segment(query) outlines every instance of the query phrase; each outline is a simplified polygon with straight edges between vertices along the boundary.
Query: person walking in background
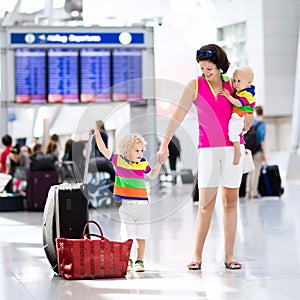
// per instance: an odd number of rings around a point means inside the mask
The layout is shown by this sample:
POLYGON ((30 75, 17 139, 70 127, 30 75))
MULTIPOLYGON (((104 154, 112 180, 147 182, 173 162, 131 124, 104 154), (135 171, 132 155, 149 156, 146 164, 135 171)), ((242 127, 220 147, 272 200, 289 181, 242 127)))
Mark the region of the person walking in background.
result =
MULTIPOLYGON (((219 46, 215 44, 209 44, 201 47, 196 53, 196 59, 201 69, 202 75, 190 81, 185 88, 179 103, 169 122, 158 153, 159 161, 165 162, 169 154, 168 145, 176 130, 180 125, 193 104, 197 107, 199 127, 198 162, 199 207, 195 227, 195 240, 194 251, 192 260, 187 266, 189 270, 201 270, 203 249, 210 225, 217 197, 218 186, 222 186, 223 221, 224 227, 225 253, 224 262, 227 269, 240 269, 243 265, 237 261, 234 254, 234 248, 237 226, 237 213, 238 193, 243 171, 243 152, 239 164, 233 165, 234 150, 233 145, 228 136, 228 126, 231 115, 232 105, 220 92, 226 88, 232 96, 233 90, 230 79, 225 75, 230 65, 226 52, 219 46)), ((249 124, 253 116, 247 114, 245 118, 249 124)), ((240 135, 240 144, 244 143, 242 135, 240 135)))
POLYGON ((119 214, 121 222, 121 235, 122 239, 135 239, 137 243, 137 255, 134 259, 132 253, 128 266, 128 271, 133 270, 133 261, 135 261, 135 271, 140 272, 144 272, 144 262, 145 244, 150 235, 150 206, 145 181, 145 174, 151 178, 157 177, 161 168, 159 160, 153 168, 151 168, 148 161, 143 156, 145 149, 146 142, 142 136, 138 134, 131 134, 124 137, 121 141, 119 146, 121 154, 112 153, 106 146, 99 131, 95 130, 95 136, 97 145, 102 154, 111 161, 115 168, 116 172, 116 180, 113 193, 115 200, 123 202, 119 208, 119 214))
POLYGON ((72 155, 74 142, 72 138, 68 139, 65 143, 64 150, 63 158, 62 156, 62 161, 71 161, 73 160, 73 156, 72 155))
POLYGON ((256 126, 256 139, 259 146, 257 152, 253 154, 253 160, 255 168, 253 171, 248 173, 246 181, 246 193, 245 198, 256 198, 260 196, 258 192, 258 186, 260 173, 262 165, 267 162, 266 153, 266 145, 265 141, 266 131, 266 124, 263 120, 263 115, 264 115, 262 106, 255 106, 255 119, 252 126, 256 126))
MULTIPOLYGON (((169 162, 169 166, 171 171, 176 171, 177 169, 177 162, 179 158, 180 160, 181 151, 181 147, 179 139, 174 135, 171 140, 168 146, 169 152, 169 158, 168 156, 169 162)), ((177 181, 177 177, 175 174, 174 177, 173 181, 176 185, 177 181)))
POLYGON ((245 127, 244 123, 245 115, 254 112, 255 101, 255 88, 252 84, 254 78, 254 74, 252 69, 248 66, 243 66, 235 70, 233 74, 233 85, 235 92, 233 96, 230 95, 229 91, 225 89, 219 93, 224 96, 233 104, 232 113, 229 123, 229 132, 228 132, 230 141, 233 142, 234 150, 234 155, 233 164, 238 164, 240 160, 241 154, 240 139, 240 135, 245 127))
MULTIPOLYGON (((55 142, 57 146, 57 151, 56 149, 57 154, 56 154, 59 160, 62 158, 63 154, 63 148, 61 147, 59 135, 57 134, 53 134, 50 136, 50 140, 48 141, 48 145, 50 141, 55 142)), ((47 151, 47 144, 45 147, 45 154, 47 151)))
POLYGON ((51 154, 55 156, 56 156, 57 160, 59 160, 59 156, 58 143, 55 141, 51 139, 50 139, 45 148, 45 154, 51 154))
MULTIPOLYGON (((102 120, 98 120, 97 122, 96 120, 96 130, 99 131, 106 147, 108 148, 108 135, 106 131, 104 122, 102 120)), ((94 137, 92 143, 93 147, 92 156, 95 157, 103 157, 103 154, 99 150, 96 144, 95 138, 94 137)))
POLYGON ((6 173, 7 167, 6 163, 7 159, 8 155, 9 157, 10 150, 12 147, 12 137, 9 135, 7 134, 2 137, 2 143, 4 147, 4 148, 0 155, 0 172, 2 173, 6 173))
MULTIPOLYGON (((98 172, 103 172, 108 173, 110 179, 110 183, 109 188, 112 193, 113 191, 115 179, 115 170, 111 162, 107 159, 104 156, 98 148, 96 142, 95 137, 93 137, 92 144, 91 158, 90 160, 89 169, 91 173, 98 172)), ((99 132, 106 147, 107 149, 108 147, 108 135, 106 131, 104 123, 102 120, 98 120, 97 122, 96 120, 96 131, 99 132)))

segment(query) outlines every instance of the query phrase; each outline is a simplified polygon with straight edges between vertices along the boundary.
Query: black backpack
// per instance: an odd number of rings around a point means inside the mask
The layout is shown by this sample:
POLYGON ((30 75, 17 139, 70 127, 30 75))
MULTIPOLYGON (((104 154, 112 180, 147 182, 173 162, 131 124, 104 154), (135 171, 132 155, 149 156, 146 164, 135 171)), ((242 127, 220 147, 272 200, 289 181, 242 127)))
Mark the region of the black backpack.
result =
POLYGON ((245 147, 250 150, 251 150, 252 154, 255 154, 258 150, 260 145, 261 144, 257 143, 256 131, 259 126, 262 122, 258 122, 255 126, 251 126, 251 127, 246 133, 244 136, 245 143, 245 147))

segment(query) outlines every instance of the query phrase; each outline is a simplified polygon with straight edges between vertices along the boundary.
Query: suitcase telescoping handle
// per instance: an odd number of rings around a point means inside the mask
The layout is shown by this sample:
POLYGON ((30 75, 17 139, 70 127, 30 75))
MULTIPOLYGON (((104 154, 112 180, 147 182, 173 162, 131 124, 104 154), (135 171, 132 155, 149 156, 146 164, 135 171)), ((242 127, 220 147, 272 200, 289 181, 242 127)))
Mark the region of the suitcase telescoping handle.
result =
POLYGON ((85 161, 85 165, 83 179, 83 183, 87 183, 87 179, 89 166, 89 163, 91 151, 91 147, 92 141, 94 134, 94 129, 91 129, 89 132, 89 136, 87 144, 87 148, 85 161))

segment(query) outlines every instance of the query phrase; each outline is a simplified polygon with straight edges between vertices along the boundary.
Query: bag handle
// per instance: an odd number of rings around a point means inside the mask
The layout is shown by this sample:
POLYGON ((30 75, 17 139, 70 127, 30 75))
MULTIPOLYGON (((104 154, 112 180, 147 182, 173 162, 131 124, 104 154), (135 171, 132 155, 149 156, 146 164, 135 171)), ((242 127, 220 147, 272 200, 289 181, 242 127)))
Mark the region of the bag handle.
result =
POLYGON ((95 224, 97 226, 100 233, 100 237, 101 235, 103 239, 104 238, 103 236, 103 232, 100 226, 97 222, 93 220, 88 220, 90 221, 87 221, 84 227, 82 235, 82 238, 84 238, 84 236, 91 235, 93 234, 86 234, 86 230, 90 223, 91 224, 95 224))
POLYGON ((86 234, 82 237, 85 239, 90 239, 90 237, 96 237, 100 239, 101 240, 106 240, 108 239, 103 236, 97 234, 89 233, 87 234, 86 234))

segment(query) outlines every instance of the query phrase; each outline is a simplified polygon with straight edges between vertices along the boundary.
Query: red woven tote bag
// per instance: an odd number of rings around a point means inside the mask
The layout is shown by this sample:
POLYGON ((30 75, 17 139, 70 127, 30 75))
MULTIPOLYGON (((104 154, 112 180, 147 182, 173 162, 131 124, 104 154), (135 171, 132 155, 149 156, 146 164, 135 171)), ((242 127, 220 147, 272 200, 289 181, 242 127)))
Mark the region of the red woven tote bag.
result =
POLYGON ((100 226, 96 221, 90 220, 85 225, 81 239, 56 238, 56 246, 58 262, 59 275, 66 279, 85 279, 108 278, 122 278, 126 276, 128 262, 133 241, 132 238, 124 242, 111 241, 104 237, 100 226), (98 227, 100 234, 86 233, 85 234, 87 226, 91 223, 95 224, 98 227), (97 239, 90 239, 93 237, 97 239))

